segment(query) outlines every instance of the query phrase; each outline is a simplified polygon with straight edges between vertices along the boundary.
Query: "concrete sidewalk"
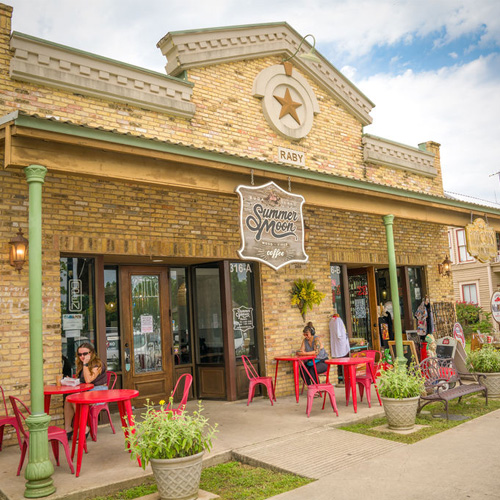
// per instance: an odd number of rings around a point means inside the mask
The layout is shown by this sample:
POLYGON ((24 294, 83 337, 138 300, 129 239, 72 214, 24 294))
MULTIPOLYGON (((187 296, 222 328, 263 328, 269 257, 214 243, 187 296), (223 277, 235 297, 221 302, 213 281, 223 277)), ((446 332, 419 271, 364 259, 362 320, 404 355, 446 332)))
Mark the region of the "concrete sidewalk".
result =
MULTIPOLYGON (((327 405, 322 412, 322 400, 315 400, 310 419, 305 416, 306 397, 302 397, 298 405, 293 397, 280 398, 272 407, 268 399, 258 398, 247 408, 245 401, 230 402, 204 401, 205 413, 211 422, 219 423, 219 430, 212 451, 205 456, 203 465, 207 466, 237 458, 246 462, 300 474, 318 480, 302 488, 274 497, 280 499, 348 499, 413 498, 497 498, 496 464, 500 463, 500 450, 498 432, 500 410, 413 445, 407 445, 342 431, 334 427, 344 423, 384 414, 373 394, 371 410, 365 402, 358 404, 358 413, 354 414, 352 405, 346 407, 342 388, 337 388, 336 392, 339 409, 338 418, 327 405)), ((124 450, 124 440, 115 414, 117 434, 113 435, 108 426, 99 427, 98 442, 88 442, 89 453, 84 455, 80 477, 72 475, 63 455, 53 477, 57 491, 50 499, 87 499, 132 486, 151 476, 150 466, 143 472, 124 450)), ((9 447, 0 452, 0 500, 19 500, 23 498, 25 478, 15 476, 20 453, 18 447, 9 447)), ((190 411, 196 408, 196 401, 190 401, 187 406, 190 411)))

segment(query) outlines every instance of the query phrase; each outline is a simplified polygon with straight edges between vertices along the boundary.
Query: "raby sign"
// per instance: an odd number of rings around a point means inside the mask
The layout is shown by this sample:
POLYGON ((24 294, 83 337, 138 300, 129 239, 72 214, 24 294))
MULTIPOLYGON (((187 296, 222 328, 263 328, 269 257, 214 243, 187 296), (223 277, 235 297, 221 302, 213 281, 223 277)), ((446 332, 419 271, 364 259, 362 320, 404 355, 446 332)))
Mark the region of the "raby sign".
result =
POLYGON ((261 261, 276 270, 288 264, 296 262, 307 262, 308 258, 304 249, 304 227, 302 213, 302 206, 306 200, 300 195, 296 195, 285 191, 273 182, 260 186, 239 186, 236 190, 240 197, 240 228, 242 240, 242 248, 237 252, 242 259, 261 261))

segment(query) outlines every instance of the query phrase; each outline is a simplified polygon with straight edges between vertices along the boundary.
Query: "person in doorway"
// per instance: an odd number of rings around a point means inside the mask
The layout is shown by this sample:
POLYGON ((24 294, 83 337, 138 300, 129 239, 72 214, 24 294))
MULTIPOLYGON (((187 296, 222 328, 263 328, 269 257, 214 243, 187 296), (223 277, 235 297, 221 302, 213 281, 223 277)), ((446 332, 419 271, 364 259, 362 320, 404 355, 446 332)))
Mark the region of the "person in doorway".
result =
POLYGON ((318 336, 312 334, 311 327, 307 326, 303 330, 303 340, 300 349, 295 353, 299 356, 307 356, 316 355, 316 359, 312 360, 308 360, 305 364, 307 369, 311 376, 310 380, 305 380, 307 377, 303 377, 306 384, 308 385, 311 383, 311 379, 319 383, 316 377, 316 372, 318 375, 327 371, 328 367, 325 362, 328 358, 328 356, 321 341, 318 336))
MULTIPOLYGON (((90 390, 108 390, 107 377, 105 364, 97 357, 95 349, 91 343, 83 343, 78 347, 75 360, 77 377, 80 379, 80 383, 90 383, 95 386, 90 390)), ((75 411, 75 405, 65 400, 64 405, 64 414, 65 428, 69 441, 72 437, 73 433, 72 424, 75 411)), ((90 430, 87 426, 86 435, 90 430)))
MULTIPOLYGON (((329 322, 331 353, 333 358, 338 358, 349 357, 350 353, 350 345, 348 335, 344 324, 338 313, 334 312, 329 322)), ((339 381, 343 380, 343 367, 339 365, 337 367, 339 381)))

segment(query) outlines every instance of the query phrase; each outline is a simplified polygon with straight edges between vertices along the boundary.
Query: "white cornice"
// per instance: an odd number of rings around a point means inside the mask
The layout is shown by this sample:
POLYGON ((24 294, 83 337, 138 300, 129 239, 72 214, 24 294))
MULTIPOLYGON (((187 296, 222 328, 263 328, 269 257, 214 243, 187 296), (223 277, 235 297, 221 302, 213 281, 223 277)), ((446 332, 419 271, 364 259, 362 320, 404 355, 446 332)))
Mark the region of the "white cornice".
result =
POLYGON ((362 139, 364 151, 364 162, 376 165, 381 165, 410 172, 429 177, 437 177, 437 170, 434 164, 434 154, 382 138, 365 134, 362 139))
MULTIPOLYGON (((167 33, 157 44, 167 59, 166 72, 175 76, 190 68, 201 67, 217 64, 272 56, 291 57, 297 50, 303 38, 286 23, 272 23, 270 24, 241 26, 167 33)), ((328 61, 316 52, 322 62, 311 62, 297 56, 309 50, 311 46, 305 40, 299 53, 292 61, 294 65, 312 78, 344 106, 365 126, 373 121, 369 114, 375 105, 365 96, 328 61)))
POLYGON ((192 84, 170 77, 66 47, 14 32, 11 38, 11 48, 13 52, 10 68, 10 74, 13 79, 67 90, 71 92, 129 104, 151 110, 189 118, 195 114, 195 105, 190 101, 192 93, 192 84))

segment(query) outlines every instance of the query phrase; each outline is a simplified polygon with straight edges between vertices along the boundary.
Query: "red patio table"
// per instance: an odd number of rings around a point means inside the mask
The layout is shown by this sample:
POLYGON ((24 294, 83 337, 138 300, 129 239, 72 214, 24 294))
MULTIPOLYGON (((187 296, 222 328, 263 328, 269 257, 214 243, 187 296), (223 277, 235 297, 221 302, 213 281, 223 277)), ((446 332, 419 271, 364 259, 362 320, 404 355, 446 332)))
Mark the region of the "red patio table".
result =
MULTIPOLYGON (((75 404, 76 408, 74 420, 74 431, 72 445, 72 459, 74 456, 77 437, 78 435, 78 449, 77 458, 76 477, 78 477, 80 472, 84 445, 86 439, 85 434, 90 405, 100 403, 104 403, 117 402, 125 437, 128 435, 127 424, 131 427, 133 433, 132 420, 132 413, 131 400, 139 395, 139 391, 127 389, 108 390, 83 392, 68 396, 68 401, 75 404)), ((140 459, 138 458, 139 465, 141 465, 140 459)))
POLYGON ((51 398, 52 395, 67 394, 72 394, 87 391, 93 388, 95 386, 92 384, 82 384, 82 383, 76 386, 67 386, 63 385, 59 386, 55 385, 48 385, 44 386, 44 410, 47 415, 49 414, 51 398))
POLYGON ((330 365, 341 365, 348 369, 344 370, 345 384, 346 406, 348 406, 349 400, 349 391, 352 395, 354 412, 357 413, 356 375, 356 365, 365 364, 370 371, 373 379, 376 392, 380 405, 382 405, 376 382, 375 371, 374 373, 373 359, 366 357, 351 357, 347 358, 335 358, 326 360, 325 362, 328 366, 327 379, 327 383, 329 380, 330 365))
MULTIPOLYGON (((299 400, 299 369, 298 360, 301 359, 304 361, 309 360, 314 360, 316 357, 316 355, 309 356, 279 356, 274 358, 276 361, 276 365, 274 385, 274 390, 276 394, 276 382, 277 378, 279 361, 288 361, 293 363, 293 369, 295 389, 296 401, 298 404, 299 400)), ((316 375, 316 379, 318 379, 318 375, 316 371, 316 364, 314 364, 316 375)))

